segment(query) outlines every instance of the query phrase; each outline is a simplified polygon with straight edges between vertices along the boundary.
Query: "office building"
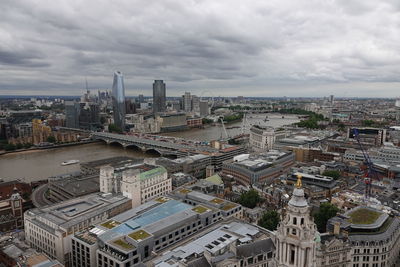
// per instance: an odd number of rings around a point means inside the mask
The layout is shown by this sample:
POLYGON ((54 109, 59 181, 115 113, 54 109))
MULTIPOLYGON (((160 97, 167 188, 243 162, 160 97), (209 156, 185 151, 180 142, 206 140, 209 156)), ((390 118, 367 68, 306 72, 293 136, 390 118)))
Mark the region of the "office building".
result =
POLYGON ((380 210, 364 206, 359 206, 330 219, 327 224, 328 233, 320 236, 322 243, 318 266, 332 266, 332 262, 348 266, 359 266, 357 267, 368 266, 372 267, 379 266, 398 266, 400 247, 400 218, 392 216, 380 210))
POLYGON ((100 169, 100 191, 106 193, 121 193, 132 200, 132 206, 136 207, 152 199, 165 195, 172 190, 172 182, 168 175, 167 171, 164 167, 160 166, 151 165, 143 163, 135 163, 137 164, 128 165, 117 168, 110 166, 105 166, 100 169))
POLYGON ((193 238, 188 240, 183 240, 178 247, 172 249, 159 254, 156 258, 149 261, 154 267, 191 266, 207 267, 216 266, 260 266, 271 267, 275 266, 274 261, 274 253, 275 247, 270 233, 263 228, 248 224, 241 221, 233 220, 219 223, 209 231, 204 231, 198 234, 193 238))
POLYGON ((356 132, 358 132, 358 138, 361 142, 372 145, 377 146, 381 146, 385 141, 386 143, 386 129, 376 128, 363 127, 353 128, 349 127, 347 133, 347 140, 356 139, 355 131, 356 132))
POLYGON ((153 112, 156 113, 165 112, 166 108, 166 84, 162 81, 164 80, 155 80, 153 84, 153 112))
POLYGON ((266 184, 271 184, 275 178, 279 177, 284 171, 294 164, 294 154, 291 152, 284 152, 275 150, 271 150, 262 154, 254 155, 245 154, 236 156, 232 160, 224 162, 222 168, 222 173, 225 175, 230 175, 239 183, 245 185, 257 184, 261 185, 266 184))
MULTIPOLYGON (((232 218, 234 214, 231 210, 243 210, 240 205, 217 198, 212 198, 211 201, 204 204, 194 205, 180 201, 167 197, 159 197, 144 204, 132 209, 101 223, 93 228, 89 230, 78 233, 72 238, 73 262, 72 266, 82 266, 83 262, 90 262, 89 266, 139 266, 150 259, 155 255, 181 241, 198 233, 202 230, 214 225, 224 218, 232 218), (222 204, 226 209, 224 213, 231 212, 228 217, 224 217, 222 209, 218 209, 215 205, 222 204), (97 265, 92 265, 94 258, 97 258, 97 265)), ((183 188, 181 194, 185 194, 192 191, 183 188)))
POLYGON ((273 145, 275 142, 275 135, 274 128, 272 127, 267 127, 256 125, 255 125, 251 127, 250 132, 250 136, 249 141, 251 149, 252 148, 256 151, 263 151, 272 149, 273 145))
POLYGON ((46 254, 52 258, 56 259, 67 266, 70 266, 71 252, 71 238, 74 233, 85 229, 94 224, 102 222, 123 212, 131 208, 131 200, 120 195, 104 194, 97 193, 82 197, 65 201, 57 204, 29 210, 25 212, 24 219, 26 242, 33 248, 46 254))
POLYGON ((66 127, 71 128, 79 128, 79 117, 80 107, 79 103, 78 103, 74 101, 65 101, 65 105, 66 121, 66 127))
POLYGON ((191 112, 192 110, 192 101, 190 92, 184 92, 186 93, 182 96, 183 102, 183 110, 186 112, 191 112))
POLYGON ((114 74, 112 89, 113 111, 114 124, 123 131, 125 130, 125 113, 126 115, 125 106, 125 92, 123 76, 121 72, 117 71, 114 74))
POLYGON ((192 111, 197 114, 200 114, 200 98, 198 96, 194 95, 192 95, 192 111))
POLYGON ((199 105, 200 111, 200 116, 205 117, 203 116, 208 116, 210 113, 208 103, 207 101, 200 101, 199 105))

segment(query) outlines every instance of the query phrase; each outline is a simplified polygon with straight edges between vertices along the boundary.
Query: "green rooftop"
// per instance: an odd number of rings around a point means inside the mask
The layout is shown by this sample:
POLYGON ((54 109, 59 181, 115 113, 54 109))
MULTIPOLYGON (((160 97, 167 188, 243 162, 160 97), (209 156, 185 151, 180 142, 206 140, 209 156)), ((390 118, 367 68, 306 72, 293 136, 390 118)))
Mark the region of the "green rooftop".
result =
POLYGON ((196 212, 201 214, 207 211, 208 211, 208 209, 202 206, 197 206, 191 209, 196 212))
POLYGON ((111 229, 119 225, 120 223, 114 220, 110 220, 106 222, 101 224, 101 226, 102 226, 106 228, 111 229))
POLYGON ((381 215, 381 213, 377 211, 374 211, 370 209, 364 208, 360 208, 348 214, 350 218, 349 217, 349 222, 355 224, 371 224, 375 222, 381 215))
POLYGON ((141 180, 145 180, 164 173, 168 171, 164 168, 165 167, 160 166, 153 169, 143 172, 139 174, 139 179, 141 180))
POLYGON ((214 175, 213 175, 205 179, 206 180, 215 184, 215 185, 219 185, 223 184, 223 181, 221 177, 217 174, 216 174, 214 175))
POLYGON ((228 203, 222 207, 222 210, 227 211, 236 207, 237 207, 237 204, 232 203, 228 203))
POLYGON ((114 244, 119 246, 120 247, 124 249, 129 250, 133 249, 134 247, 133 245, 126 242, 126 241, 122 239, 118 239, 112 242, 114 243, 114 244))
POLYGON ((186 194, 192 191, 190 189, 182 188, 184 189, 180 189, 179 192, 183 194, 186 194))
POLYGON ((160 197, 154 200, 161 203, 163 203, 168 202, 170 199, 166 197, 160 197))
POLYGON ((137 241, 139 240, 143 240, 151 236, 150 235, 150 234, 143 230, 139 230, 137 231, 136 231, 128 235, 130 237, 137 241))

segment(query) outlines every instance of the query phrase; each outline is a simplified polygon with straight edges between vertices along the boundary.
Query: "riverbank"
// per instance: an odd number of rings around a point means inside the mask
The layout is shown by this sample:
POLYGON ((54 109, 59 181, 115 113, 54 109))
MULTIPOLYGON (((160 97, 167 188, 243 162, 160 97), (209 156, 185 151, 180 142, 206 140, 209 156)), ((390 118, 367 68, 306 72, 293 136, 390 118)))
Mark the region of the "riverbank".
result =
POLYGON ((18 180, 29 183, 35 181, 44 180, 51 176, 54 176, 78 171, 80 170, 80 163, 84 163, 89 161, 100 160, 107 158, 123 156, 134 158, 146 158, 152 156, 130 148, 123 149, 120 145, 108 145, 102 142, 97 142, 71 146, 59 147, 55 149, 41 149, 15 153, 10 153, 0 156, 0 178, 5 181, 18 180), (77 164, 62 166, 61 163, 69 160, 78 160, 81 162, 77 164))
POLYGON ((87 140, 89 141, 74 142, 72 143, 56 144, 52 146, 39 147, 35 146, 31 147, 32 148, 21 149, 10 151, 0 151, 0 155, 21 153, 26 153, 35 152, 48 149, 54 149, 72 146, 76 146, 81 145, 99 142, 101 141, 95 140, 87 140))

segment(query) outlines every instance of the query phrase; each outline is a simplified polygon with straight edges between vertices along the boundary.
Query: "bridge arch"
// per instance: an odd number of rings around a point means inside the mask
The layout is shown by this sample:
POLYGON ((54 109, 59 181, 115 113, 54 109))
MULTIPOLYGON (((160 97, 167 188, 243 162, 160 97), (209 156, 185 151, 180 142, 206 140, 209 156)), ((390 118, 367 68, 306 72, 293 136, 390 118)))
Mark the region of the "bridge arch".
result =
POLYGON ((162 156, 161 150, 160 152, 158 149, 154 148, 148 148, 150 149, 146 149, 145 152, 146 154, 155 155, 162 156))
POLYGON ((142 151, 142 148, 139 146, 135 144, 129 144, 125 146, 125 148, 134 149, 132 150, 142 151))
POLYGON ((108 144, 112 146, 117 146, 124 147, 124 144, 122 142, 118 141, 110 141, 108 144))

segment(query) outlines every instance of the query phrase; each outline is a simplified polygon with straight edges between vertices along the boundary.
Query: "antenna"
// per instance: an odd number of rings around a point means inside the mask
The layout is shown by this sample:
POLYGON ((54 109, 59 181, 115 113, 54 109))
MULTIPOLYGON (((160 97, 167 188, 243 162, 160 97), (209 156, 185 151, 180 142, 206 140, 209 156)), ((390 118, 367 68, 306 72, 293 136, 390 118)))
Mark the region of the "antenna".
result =
POLYGON ((89 93, 88 84, 87 78, 85 76, 85 80, 86 88, 87 93, 89 93))

